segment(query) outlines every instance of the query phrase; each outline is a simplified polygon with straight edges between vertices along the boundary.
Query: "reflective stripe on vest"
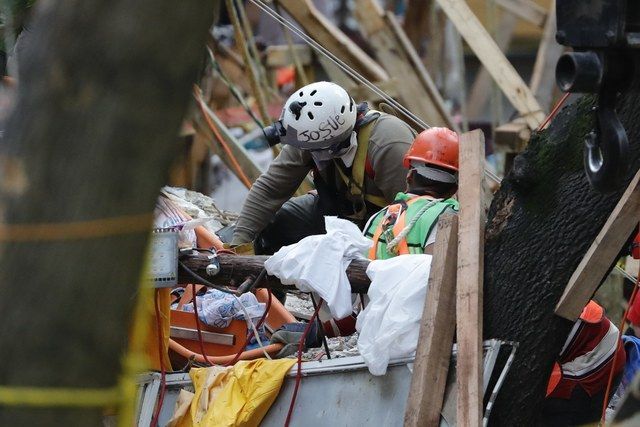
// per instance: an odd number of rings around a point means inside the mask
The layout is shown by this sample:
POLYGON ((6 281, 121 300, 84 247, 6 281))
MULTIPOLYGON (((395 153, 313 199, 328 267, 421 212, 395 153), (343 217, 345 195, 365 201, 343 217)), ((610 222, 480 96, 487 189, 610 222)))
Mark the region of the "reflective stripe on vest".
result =
MULTIPOLYGON (((380 238, 386 229, 391 232, 389 236, 386 236, 385 243, 388 243, 404 229, 407 221, 406 216, 410 206, 419 200, 433 201, 434 199, 428 196, 419 196, 409 199, 404 203, 405 209, 402 209, 403 203, 396 203, 391 205, 374 215, 365 230, 365 234, 371 235, 370 231, 377 218, 382 216, 377 224, 372 236, 373 244, 369 251, 369 259, 373 260, 378 259, 378 254, 380 238), (390 231, 389 229, 392 225, 388 218, 392 216, 393 226, 390 231)), ((430 213, 433 220, 425 230, 415 232, 427 234, 419 238, 422 245, 426 240, 441 213, 448 207, 457 208, 457 203, 451 199, 439 202, 432 206, 420 215, 421 218, 430 213)), ((396 245, 393 252, 389 253, 388 257, 412 253, 409 244, 409 238, 417 225, 396 245)), ((414 249, 413 253, 423 253, 423 248, 421 245, 419 249, 414 249)), ((386 254, 381 254, 382 259, 387 258, 386 254)))

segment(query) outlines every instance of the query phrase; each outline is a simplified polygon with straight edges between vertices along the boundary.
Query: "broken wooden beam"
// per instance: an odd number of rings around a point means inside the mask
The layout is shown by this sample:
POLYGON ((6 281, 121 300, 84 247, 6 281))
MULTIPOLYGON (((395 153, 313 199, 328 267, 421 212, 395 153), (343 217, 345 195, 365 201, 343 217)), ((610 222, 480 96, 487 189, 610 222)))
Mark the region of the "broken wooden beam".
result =
MULTIPOLYGON (((220 267, 219 271, 216 275, 210 276, 206 268, 211 262, 206 253, 200 253, 196 255, 180 260, 190 269, 200 276, 214 284, 224 286, 237 287, 249 277, 256 278, 263 268, 265 262, 270 256, 251 256, 227 254, 217 254, 220 267)), ((370 260, 353 260, 347 269, 347 274, 353 293, 367 293, 371 281, 365 273, 370 260)), ((277 277, 268 275, 257 287, 262 288, 287 288, 277 277)), ((183 284, 193 283, 198 281, 185 270, 180 267, 178 283, 183 284)))
POLYGON ((428 284, 428 292, 420 325, 420 330, 408 400, 404 421, 404 427, 437 427, 440 423, 440 417, 450 360, 456 321, 455 317, 457 256, 458 244, 458 217, 452 214, 445 214, 439 219, 433 257, 428 284))
POLYGON ((538 102, 529 88, 483 26, 464 0, 437 0, 439 4, 483 65, 489 72, 502 91, 521 116, 527 121, 528 126, 532 129, 536 129, 544 119, 544 114, 538 102))
POLYGON ((389 76, 381 67, 320 12, 315 7, 310 0, 279 0, 279 5, 290 15, 295 19, 305 32, 326 49, 333 53, 349 66, 363 75, 370 81, 386 80, 389 76))
MULTIPOLYGON (((364 36, 370 41, 378 60, 390 76, 401 76, 401 80, 397 86, 400 99, 404 106, 426 122, 434 126, 452 126, 452 120, 442 114, 433 101, 431 95, 427 92, 410 59, 387 20, 381 7, 373 0, 355 0, 355 15, 360 25, 360 29, 364 36)), ((413 49, 409 42, 409 48, 413 49)))
POLYGON ((496 4, 512 14, 538 27, 543 27, 548 16, 551 16, 552 12, 548 14, 544 7, 540 6, 532 0, 494 0, 496 4))
POLYGON ((460 150, 459 195, 460 205, 458 239, 457 289, 456 293, 457 341, 458 349, 456 382, 457 386, 457 424, 463 426, 480 426, 482 422, 483 393, 482 356, 484 245, 485 214, 482 201, 485 157, 484 152, 484 135, 480 129, 460 135, 460 150))
POLYGON ((640 170, 635 176, 592 244, 571 277, 555 309, 557 315, 574 322, 579 317, 583 309, 596 290, 615 261, 623 246, 639 222, 640 202, 640 170))
POLYGON ((543 33, 537 53, 532 75, 530 82, 530 87, 544 112, 549 112, 552 104, 554 91, 556 87, 555 72, 556 65, 558 60, 566 48, 560 44, 555 40, 556 26, 555 1, 553 1, 544 28, 543 33))
POLYGON ((311 48, 307 45, 295 44, 291 47, 284 45, 271 45, 266 48, 266 63, 267 67, 275 68, 287 66, 294 64, 294 59, 293 55, 295 54, 300 62, 302 66, 310 65, 312 61, 312 55, 311 48), (292 52, 293 49, 296 53, 292 52))

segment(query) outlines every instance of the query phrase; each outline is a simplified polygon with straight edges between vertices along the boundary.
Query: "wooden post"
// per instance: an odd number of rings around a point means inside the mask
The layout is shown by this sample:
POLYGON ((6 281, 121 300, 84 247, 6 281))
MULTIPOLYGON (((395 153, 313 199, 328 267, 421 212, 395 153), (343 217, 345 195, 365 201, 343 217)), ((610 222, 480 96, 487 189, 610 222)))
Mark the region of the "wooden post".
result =
POLYGON ((640 171, 638 171, 598 235, 571 277, 560 300, 557 305, 555 311, 557 315, 569 320, 575 321, 578 317, 620 252, 621 248, 638 224, 640 217, 640 171))
POLYGON ((410 58, 407 56, 392 30, 384 18, 384 12, 374 0, 356 0, 355 15, 365 36, 369 39, 379 61, 390 76, 402 76, 397 88, 401 99, 407 108, 430 125, 439 126, 451 126, 452 122, 443 116, 435 106, 429 94, 423 86, 415 70, 410 63, 410 58))
POLYGON ((551 7, 547 18, 537 54, 530 83, 531 89, 542 108, 546 113, 550 110, 552 103, 554 90, 556 86, 555 77, 555 68, 558 60, 565 48, 555 40, 556 24, 555 1, 552 1, 551 7))
POLYGON ((458 241, 458 217, 451 214, 445 214, 439 220, 428 286, 428 291, 420 327, 420 332, 404 422, 405 427, 439 426, 440 414, 443 401, 455 327, 455 296, 458 241))
POLYGON ((460 204, 458 242, 457 293, 456 307, 458 356, 457 361, 457 424, 464 427, 481 426, 483 401, 482 350, 484 238, 485 216, 482 201, 485 157, 484 152, 484 135, 479 129, 462 135, 460 142, 459 200, 460 204))
MULTIPOLYGON (((481 67, 478 72, 471 88, 468 102, 467 115, 471 119, 481 116, 484 112, 489 94, 493 88, 491 76, 485 67, 481 67)), ((495 38, 496 43, 502 52, 506 52, 511 42, 516 25, 518 20, 516 16, 507 12, 502 17, 496 31, 495 38)))
POLYGON ((376 81, 385 80, 389 77, 383 69, 361 49, 314 7, 310 0, 279 0, 279 5, 290 15, 296 20, 299 24, 314 40, 333 53, 348 65, 360 73, 370 81, 376 81))
POLYGON ((409 59, 410 63, 421 82, 427 92, 430 99, 434 106, 442 117, 447 122, 446 126, 459 133, 459 128, 454 122, 434 81, 406 34, 398 22, 394 14, 390 12, 386 12, 384 18, 397 38, 402 48, 409 59))
POLYGON ((544 114, 531 91, 474 14, 464 0, 437 0, 440 5, 454 25, 488 71, 509 100, 519 113, 527 122, 528 126, 532 129, 537 128, 544 118, 544 114))

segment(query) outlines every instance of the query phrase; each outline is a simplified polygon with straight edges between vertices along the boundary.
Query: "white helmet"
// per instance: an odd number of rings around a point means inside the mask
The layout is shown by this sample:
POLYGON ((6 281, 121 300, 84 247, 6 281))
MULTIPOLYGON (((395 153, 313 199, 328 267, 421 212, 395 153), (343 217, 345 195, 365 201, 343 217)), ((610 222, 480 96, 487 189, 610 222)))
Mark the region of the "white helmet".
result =
POLYGON ((310 84, 299 89, 289 97, 283 109, 281 121, 286 133, 280 142, 305 150, 316 151, 331 149, 337 144, 350 138, 356 123, 356 106, 354 101, 342 87, 334 83, 322 81, 310 84))

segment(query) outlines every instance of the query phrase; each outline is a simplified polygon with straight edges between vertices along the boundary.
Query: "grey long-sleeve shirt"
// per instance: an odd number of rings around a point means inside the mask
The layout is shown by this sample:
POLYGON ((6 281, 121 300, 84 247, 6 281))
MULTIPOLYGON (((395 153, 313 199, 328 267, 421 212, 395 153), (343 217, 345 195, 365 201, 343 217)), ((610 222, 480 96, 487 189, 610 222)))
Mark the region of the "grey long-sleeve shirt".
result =
MULTIPOLYGON (((286 144, 276 159, 272 162, 267 171, 258 178, 253 185, 246 200, 237 223, 233 238, 232 245, 237 245, 253 241, 258 233, 263 230, 278 210, 295 192, 314 165, 314 161, 309 153, 286 144)), ((405 181, 407 170, 402 167, 402 160, 415 136, 415 131, 402 121, 394 116, 382 113, 374 125, 370 137, 367 157, 370 159, 374 174, 373 178, 366 175, 364 184, 367 194, 384 197, 390 204, 398 192, 405 190, 406 185, 405 181)), ((336 171, 334 177, 322 177, 326 180, 333 180, 340 192, 348 192, 346 185, 336 171)))

